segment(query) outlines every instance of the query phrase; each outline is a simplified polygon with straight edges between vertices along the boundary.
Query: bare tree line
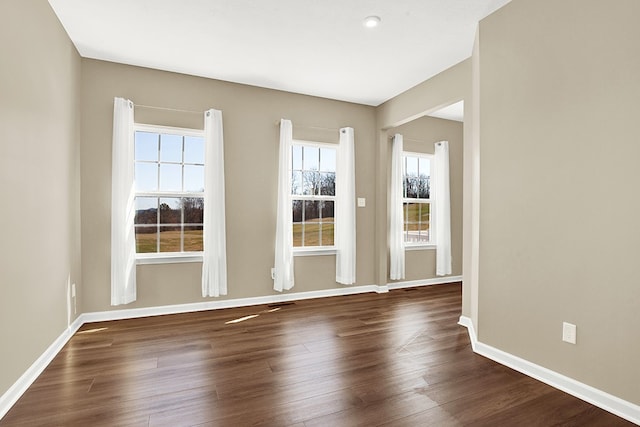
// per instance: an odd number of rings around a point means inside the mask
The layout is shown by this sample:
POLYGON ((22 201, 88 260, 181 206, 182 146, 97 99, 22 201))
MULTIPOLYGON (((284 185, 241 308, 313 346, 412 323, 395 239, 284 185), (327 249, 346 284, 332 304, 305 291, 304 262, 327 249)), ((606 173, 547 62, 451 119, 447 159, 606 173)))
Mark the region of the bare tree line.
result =
POLYGON ((404 182, 404 189, 406 198, 419 198, 430 199, 430 176, 424 175, 418 176, 414 174, 405 175, 404 182))
MULTIPOLYGON (((203 224, 203 218, 204 199, 200 197, 185 197, 180 199, 178 208, 172 208, 168 203, 160 203, 158 209, 152 208, 136 211, 135 220, 136 225, 174 224, 203 224)), ((153 233, 157 231, 156 227, 138 227, 137 233, 153 233)), ((161 227, 160 231, 166 231, 180 228, 181 227, 161 227)), ((184 229, 188 229, 195 228, 188 226, 184 229)), ((194 227, 197 228, 202 226, 200 225, 194 227)))
POLYGON ((323 218, 334 218, 334 202, 321 200, 295 200, 295 194, 306 195, 318 195, 335 196, 335 173, 321 173, 314 171, 306 171, 304 172, 295 172, 292 181, 292 190, 294 199, 292 205, 293 222, 297 222, 308 221, 323 218))

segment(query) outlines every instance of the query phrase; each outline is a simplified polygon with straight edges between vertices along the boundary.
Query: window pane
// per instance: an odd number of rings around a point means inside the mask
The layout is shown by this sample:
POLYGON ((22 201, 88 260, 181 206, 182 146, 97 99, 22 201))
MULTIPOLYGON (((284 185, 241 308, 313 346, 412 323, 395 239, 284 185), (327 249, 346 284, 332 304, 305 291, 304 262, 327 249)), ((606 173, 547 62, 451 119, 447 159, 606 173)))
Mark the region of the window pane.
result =
POLYGON ((419 158, 419 175, 421 178, 425 178, 429 176, 430 176, 430 160, 427 158, 419 158))
POLYGON ((309 223, 305 222, 304 227, 304 241, 303 246, 320 246, 320 223, 314 222, 309 223))
POLYGON ((403 203, 405 242, 412 243, 428 243, 430 235, 430 203, 403 203))
POLYGON ((204 199, 200 197, 186 197, 181 200, 185 224, 203 224, 203 217, 204 199))
POLYGON ((293 173, 292 171, 292 194, 297 195, 302 195, 303 193, 303 185, 302 172, 298 171, 294 171, 293 173))
POLYGON ((160 191, 182 191, 182 166, 174 164, 160 164, 160 191))
POLYGON ((295 222, 294 220, 293 227, 293 246, 296 247, 302 246, 303 226, 302 222, 295 222))
POLYGON ((428 203, 423 203, 421 204, 420 205, 420 214, 419 221, 425 223, 429 223, 430 221, 430 204, 428 203))
POLYGON ((135 162, 135 187, 136 191, 158 191, 158 163, 141 163, 135 162))
POLYGON ((160 213, 160 224, 180 224, 182 216, 181 213, 181 198, 161 198, 159 207, 160 213))
POLYGON ((424 178, 420 178, 418 182, 418 197, 421 198, 426 198, 426 199, 430 198, 430 180, 429 176, 424 178))
POLYGON ((418 242, 425 243, 429 242, 430 226, 430 205, 431 204, 427 203, 420 204, 419 228, 419 233, 418 242))
POLYGON ((191 163, 204 164, 204 138, 200 137, 193 137, 185 136, 184 141, 184 163, 191 163))
POLYGON ((303 201, 299 200, 293 200, 292 202, 292 206, 293 222, 302 222, 303 218, 303 201))
POLYGON ((162 134, 160 138, 160 162, 182 162, 182 136, 174 135, 162 134))
POLYGON ((335 196, 335 173, 320 173, 320 195, 326 195, 335 196))
POLYGON ((320 151, 318 147, 303 146, 303 168, 308 171, 313 170, 315 171, 319 170, 319 153, 320 151))
POLYGON ((136 197, 135 203, 136 205, 135 224, 157 224, 158 216, 157 218, 158 202, 158 198, 154 197, 136 197))
POLYGON ((185 226, 184 237, 184 251, 203 251, 203 226, 185 226))
POLYGON ((334 227, 333 218, 329 218, 328 223, 327 220, 323 219, 322 226, 322 237, 321 235, 322 240, 321 244, 325 246, 334 246, 334 227))
POLYGON ((153 253, 157 252, 157 226, 135 226, 136 250, 137 253, 153 253))
POLYGON ((137 131, 135 134, 135 160, 154 161, 158 161, 158 145, 159 135, 155 133, 143 132, 137 131))
POLYGON ((308 201, 304 201, 304 219, 305 223, 318 220, 320 216, 320 201, 310 201, 306 200, 308 201))
POLYGON ((314 172, 305 171, 303 174, 303 195, 319 195, 320 179, 320 175, 318 172, 314 172))
POLYGON ((420 234, 420 227, 418 223, 412 222, 408 222, 406 225, 405 230, 406 228, 406 234, 405 241, 411 243, 415 243, 419 242, 420 234))
POLYGON ((159 252, 181 252, 181 226, 166 226, 164 227, 160 227, 160 245, 159 252))
POLYGON ((200 192, 204 191, 204 166, 186 165, 184 167, 184 191, 196 192, 200 192))
POLYGON ((295 144, 292 148, 292 169, 295 170, 302 170, 302 150, 303 152, 302 146, 296 145, 295 144))
POLYGON ((413 156, 406 156, 406 165, 405 174, 408 176, 418 177, 418 158, 413 156))
POLYGON ((323 222, 332 221, 333 221, 334 215, 334 202, 332 201, 321 201, 320 204, 321 215, 323 222))
POLYGON ((320 170, 324 172, 336 172, 336 149, 330 148, 320 148, 320 170))
POLYGON ((405 179, 406 198, 417 198, 419 193, 418 189, 419 183, 419 181, 417 177, 413 176, 406 176, 405 179))
POLYGON ((404 221, 407 222, 418 222, 419 218, 419 214, 420 204, 418 203, 404 203, 404 221))
POLYGON ((428 222, 426 223, 420 223, 419 227, 419 237, 418 235, 417 240, 421 243, 428 243, 429 241, 429 235, 430 233, 429 224, 428 222))

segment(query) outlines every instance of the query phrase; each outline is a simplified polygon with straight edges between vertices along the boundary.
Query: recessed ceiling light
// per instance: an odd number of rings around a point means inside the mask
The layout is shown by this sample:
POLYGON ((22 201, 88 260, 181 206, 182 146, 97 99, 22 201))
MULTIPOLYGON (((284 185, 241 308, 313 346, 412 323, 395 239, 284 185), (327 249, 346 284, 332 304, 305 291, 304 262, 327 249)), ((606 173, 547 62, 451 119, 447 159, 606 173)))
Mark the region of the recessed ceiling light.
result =
POLYGON ((368 28, 373 28, 377 26, 378 26, 381 21, 381 18, 377 16, 369 16, 364 19, 363 25, 368 28))

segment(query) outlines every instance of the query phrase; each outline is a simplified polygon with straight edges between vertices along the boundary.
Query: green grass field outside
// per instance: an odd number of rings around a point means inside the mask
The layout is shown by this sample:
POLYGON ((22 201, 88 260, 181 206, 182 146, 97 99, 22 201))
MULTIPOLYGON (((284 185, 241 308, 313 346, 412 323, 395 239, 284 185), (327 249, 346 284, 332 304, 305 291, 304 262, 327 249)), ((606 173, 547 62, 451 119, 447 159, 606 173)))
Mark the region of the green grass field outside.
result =
POLYGON ((403 210, 404 214, 404 218, 405 222, 429 222, 430 218, 429 214, 430 212, 430 204, 409 203, 405 205, 403 210))
MULTIPOLYGON (((173 252, 181 252, 180 244, 181 236, 181 231, 162 231, 160 234, 160 251, 157 250, 157 233, 140 233, 136 234, 136 243, 137 253, 173 252)), ((203 251, 203 230, 184 230, 184 251, 203 251)))
MULTIPOLYGON (((293 247, 312 246, 332 246, 334 243, 334 222, 327 222, 319 223, 317 220, 303 223, 293 223, 293 247), (304 231, 304 245, 303 242, 303 229, 304 231)), ((324 221, 333 220, 333 218, 324 218, 324 221)))
POLYGON ((430 204, 409 203, 411 204, 405 204, 403 211, 404 213, 404 227, 405 231, 427 231, 430 227, 430 204))

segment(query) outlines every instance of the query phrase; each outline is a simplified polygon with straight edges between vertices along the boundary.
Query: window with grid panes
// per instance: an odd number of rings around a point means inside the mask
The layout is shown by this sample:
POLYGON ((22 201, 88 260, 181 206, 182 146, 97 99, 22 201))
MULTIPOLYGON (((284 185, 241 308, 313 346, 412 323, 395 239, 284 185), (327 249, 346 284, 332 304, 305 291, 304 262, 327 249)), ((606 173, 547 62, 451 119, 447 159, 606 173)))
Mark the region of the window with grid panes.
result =
POLYGON ((404 239, 406 244, 411 245, 420 245, 432 243, 431 228, 431 214, 432 210, 431 185, 432 155, 426 154, 405 152, 403 155, 403 205, 404 227, 404 239))
POLYGON ((138 254, 202 252, 203 248, 204 170, 204 137, 202 131, 197 130, 136 125, 135 134, 135 222, 136 250, 138 254))
POLYGON ((294 141, 292 148, 292 189, 293 243, 294 248, 317 247, 325 248, 334 246, 334 223, 336 168, 336 161, 337 149, 335 145, 310 142, 294 141))

